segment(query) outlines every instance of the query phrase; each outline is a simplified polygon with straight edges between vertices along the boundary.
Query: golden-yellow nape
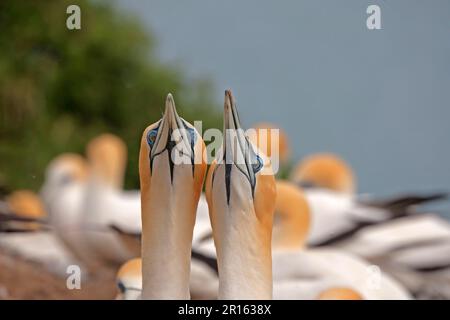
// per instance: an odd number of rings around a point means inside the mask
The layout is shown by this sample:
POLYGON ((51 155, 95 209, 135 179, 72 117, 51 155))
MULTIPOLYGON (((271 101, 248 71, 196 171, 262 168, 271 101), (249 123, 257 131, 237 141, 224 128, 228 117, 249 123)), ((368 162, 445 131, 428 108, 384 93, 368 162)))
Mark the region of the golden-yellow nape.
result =
POLYGON ((142 275, 142 262, 141 258, 134 258, 124 263, 119 269, 117 273, 116 277, 118 280, 123 279, 129 277, 141 277, 142 275))
POLYGON ((274 249, 298 249, 305 248, 311 221, 310 209, 303 191, 296 185, 288 181, 278 180, 276 183, 277 193, 275 209, 275 220, 273 230, 273 241, 272 245, 274 249))
POLYGON ((189 299, 189 281, 192 238, 198 202, 201 192, 206 171, 206 163, 204 155, 205 147, 202 137, 193 126, 178 115, 173 97, 169 94, 166 100, 165 112, 162 118, 145 129, 141 141, 139 160, 139 167, 141 194, 142 226, 142 260, 143 288, 142 295, 143 299, 189 299))
POLYGON ((6 200, 11 211, 13 213, 18 216, 28 218, 42 219, 47 217, 47 213, 41 200, 39 196, 33 192, 29 190, 18 190, 7 196, 6 200))
POLYGON ((135 300, 139 298, 141 294, 142 288, 142 262, 141 258, 136 258, 128 261, 123 264, 118 271, 116 275, 116 283, 118 291, 116 298, 116 300, 135 300))
POLYGON ((224 127, 222 148, 209 170, 206 185, 206 196, 208 204, 217 254, 219 273, 219 299, 271 299, 272 293, 271 242, 273 217, 276 195, 275 181, 269 158, 264 155, 253 145, 245 134, 240 123, 234 98, 228 89, 225 93, 224 112, 224 127))
POLYGON ((248 135, 252 143, 269 157, 277 155, 281 163, 286 163, 289 159, 291 154, 291 150, 288 137, 285 131, 278 126, 274 124, 265 122, 261 122, 254 125, 252 127, 255 131, 255 135, 248 135), (276 137, 278 141, 273 141, 276 137), (274 151, 278 154, 273 154, 274 151))
POLYGON ((355 176, 349 164, 346 163, 343 159, 336 155, 331 153, 320 153, 308 156, 297 164, 291 175, 291 180, 305 187, 314 187, 326 189, 341 193, 352 194, 355 192, 356 188, 355 176))
POLYGON ((346 287, 333 287, 327 289, 323 291, 318 295, 317 300, 364 300, 364 299, 361 294, 356 291, 356 290, 346 287))
POLYGON ((127 147, 123 140, 117 136, 109 133, 104 133, 92 139, 88 144, 86 148, 86 154, 93 171, 102 182, 109 186, 120 190, 123 186, 127 159, 127 147))

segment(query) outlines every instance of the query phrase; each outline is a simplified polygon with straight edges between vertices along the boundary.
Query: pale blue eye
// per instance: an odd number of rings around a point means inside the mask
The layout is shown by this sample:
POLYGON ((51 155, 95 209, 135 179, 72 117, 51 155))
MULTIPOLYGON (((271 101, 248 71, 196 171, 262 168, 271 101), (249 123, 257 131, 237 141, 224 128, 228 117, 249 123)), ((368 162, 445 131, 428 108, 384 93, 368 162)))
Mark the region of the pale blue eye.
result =
POLYGON ((256 173, 260 171, 262 169, 263 165, 263 161, 259 155, 256 155, 256 163, 252 164, 253 169, 254 173, 256 173))
POLYGON ((156 139, 159 127, 154 129, 153 129, 148 132, 147 137, 147 142, 150 147, 153 147, 154 144, 156 139))

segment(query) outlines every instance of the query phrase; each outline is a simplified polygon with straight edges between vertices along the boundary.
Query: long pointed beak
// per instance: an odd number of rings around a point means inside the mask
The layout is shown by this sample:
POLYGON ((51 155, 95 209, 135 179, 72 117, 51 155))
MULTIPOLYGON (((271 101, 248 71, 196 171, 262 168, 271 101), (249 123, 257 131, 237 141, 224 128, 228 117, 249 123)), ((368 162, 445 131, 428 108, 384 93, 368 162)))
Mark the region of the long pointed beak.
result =
POLYGON ((163 122, 165 122, 170 129, 174 130, 183 127, 181 119, 178 115, 176 109, 174 100, 172 94, 169 93, 167 96, 165 106, 165 112, 163 116, 163 122))
POLYGON ((172 94, 169 93, 166 98, 165 109, 162 119, 160 123, 158 133, 154 145, 152 149, 152 154, 158 154, 169 146, 175 145, 181 140, 186 143, 186 147, 189 145, 189 141, 187 138, 186 131, 182 120, 177 113, 175 103, 172 94), (177 135, 173 134, 176 130, 177 135))
POLYGON ((224 115, 224 140, 223 144, 224 152, 224 158, 228 164, 240 162, 242 165, 243 157, 245 155, 245 151, 246 139, 243 130, 240 123, 235 101, 233 96, 231 90, 225 90, 224 115))
POLYGON ((256 180, 252 165, 252 161, 257 158, 252 146, 248 140, 241 125, 234 98, 230 90, 225 90, 224 115, 224 129, 223 148, 224 160, 226 165, 235 165, 242 173, 246 175, 252 187, 255 185, 255 180, 256 180))
POLYGON ((173 182, 175 164, 188 163, 192 165, 192 172, 194 172, 194 153, 192 139, 194 138, 188 138, 187 126, 183 119, 178 116, 176 109, 174 100, 171 94, 169 93, 166 99, 165 112, 159 124, 156 138, 150 153, 150 166, 153 171, 153 161, 155 157, 161 154, 166 150, 168 154, 171 180, 173 182), (189 162, 185 161, 187 158, 189 162))

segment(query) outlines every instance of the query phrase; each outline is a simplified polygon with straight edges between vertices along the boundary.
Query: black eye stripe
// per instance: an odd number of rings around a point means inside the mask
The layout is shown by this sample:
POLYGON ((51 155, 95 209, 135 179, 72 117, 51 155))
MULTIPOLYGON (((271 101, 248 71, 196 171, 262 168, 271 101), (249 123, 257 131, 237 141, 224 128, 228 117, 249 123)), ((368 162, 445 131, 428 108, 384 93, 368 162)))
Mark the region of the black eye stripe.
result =
MULTIPOLYGON (((147 143, 150 148, 149 155, 148 155, 150 162, 150 172, 153 172, 153 162, 154 158, 162 153, 167 150, 169 155, 169 165, 170 169, 171 181, 173 184, 173 178, 174 164, 171 156, 173 148, 174 148, 178 142, 172 141, 173 130, 169 126, 169 130, 166 143, 164 148, 157 153, 154 153, 153 146, 158 144, 161 138, 161 134, 158 134, 160 130, 164 130, 164 125, 165 123, 159 120, 156 128, 148 131, 146 139, 147 143)), ((191 151, 190 155, 192 168, 192 176, 194 177, 195 166, 194 165, 195 154, 194 150, 195 144, 197 140, 197 135, 195 129, 188 126, 187 122, 183 119, 181 119, 181 123, 177 124, 180 126, 179 130, 186 130, 186 134, 191 151)), ((190 156, 188 155, 182 151, 180 155, 190 156)))
MULTIPOLYGON (((238 170, 240 172, 244 175, 249 182, 252 190, 252 197, 254 197, 254 193, 256 186, 256 180, 254 176, 257 173, 263 168, 264 162, 262 158, 257 154, 253 153, 257 160, 251 162, 251 169, 253 172, 253 180, 250 176, 249 172, 243 170, 240 166, 236 165, 235 166, 238 170)), ((233 168, 233 164, 227 164, 225 157, 225 152, 223 159, 225 167, 225 182, 226 190, 227 204, 229 204, 231 193, 231 173, 233 168)), ((214 185, 215 176, 217 171, 217 165, 212 173, 211 189, 214 185)))

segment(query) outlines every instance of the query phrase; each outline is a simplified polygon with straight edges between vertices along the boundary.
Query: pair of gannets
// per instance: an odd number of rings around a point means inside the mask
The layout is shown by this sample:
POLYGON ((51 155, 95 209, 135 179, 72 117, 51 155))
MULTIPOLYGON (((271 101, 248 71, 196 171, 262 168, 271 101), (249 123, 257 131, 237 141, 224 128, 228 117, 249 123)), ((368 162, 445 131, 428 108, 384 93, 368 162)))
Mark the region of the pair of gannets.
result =
MULTIPOLYGON (((206 181, 206 194, 217 255, 218 275, 218 299, 271 299, 274 290, 276 298, 316 298, 325 290, 338 286, 346 286, 357 289, 366 299, 383 298, 400 299, 410 297, 397 283, 384 274, 379 277, 379 286, 375 291, 360 284, 367 275, 368 264, 352 256, 323 250, 314 252, 297 250, 306 234, 302 236, 297 228, 285 239, 283 234, 273 244, 283 249, 274 250, 272 275, 272 232, 273 214, 277 204, 276 198, 277 188, 289 188, 293 193, 297 206, 287 206, 301 212, 290 213, 290 219, 302 222, 308 219, 301 214, 308 214, 303 194, 295 187, 282 182, 276 183, 270 168, 270 160, 261 154, 250 142, 242 131, 231 92, 226 91, 224 113, 224 140, 219 156, 210 167, 206 181), (234 133, 235 140, 230 139, 230 130, 234 133)), ((196 208, 206 169, 203 157, 204 144, 199 135, 192 126, 177 115, 172 98, 169 94, 166 104, 166 110, 163 119, 145 129, 141 144, 140 169, 143 229, 142 234, 142 292, 140 297, 144 299, 189 299, 190 264, 191 247, 196 208), (176 143, 170 143, 172 132, 183 127, 176 143), (182 164, 175 164, 170 156, 175 153, 184 158, 182 164)), ((139 272, 127 272, 125 266, 118 275, 119 285, 123 296, 127 297, 128 289, 139 291, 139 272)), ((286 202, 282 200, 277 203, 281 209, 286 202)), ((308 229, 299 223, 302 229, 308 229)))
POLYGON ((0 203, 0 247, 15 255, 30 261, 34 262, 50 271, 60 275, 65 274, 67 266, 76 262, 76 260, 61 242, 52 230, 47 228, 45 222, 47 218, 47 213, 39 196, 32 192, 27 190, 18 190, 9 195, 4 201, 0 203))
MULTIPOLYGON (((360 259, 336 250, 328 249, 318 249, 308 250, 304 248, 310 219, 308 205, 301 191, 293 184, 279 180, 276 184, 277 192, 277 198, 275 208, 277 222, 274 224, 272 241, 273 251, 273 293, 275 299, 315 299, 331 288, 336 287, 343 287, 354 288, 360 296, 366 299, 402 299, 409 298, 409 294, 388 276, 381 272, 377 274, 372 274, 373 268, 367 263, 360 259)), ((131 299, 139 295, 141 279, 140 269, 132 269, 136 262, 131 262, 123 267, 118 274, 118 285, 121 297, 127 299, 131 299)), ((217 290, 219 280, 211 277, 206 285, 217 290)), ((343 299, 344 296, 335 295, 335 299, 343 299)), ((216 299, 217 294, 209 297, 216 299)), ((332 298, 332 296, 325 295, 325 297, 332 298)))

